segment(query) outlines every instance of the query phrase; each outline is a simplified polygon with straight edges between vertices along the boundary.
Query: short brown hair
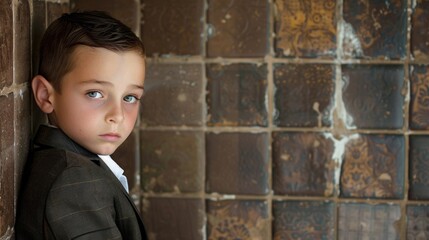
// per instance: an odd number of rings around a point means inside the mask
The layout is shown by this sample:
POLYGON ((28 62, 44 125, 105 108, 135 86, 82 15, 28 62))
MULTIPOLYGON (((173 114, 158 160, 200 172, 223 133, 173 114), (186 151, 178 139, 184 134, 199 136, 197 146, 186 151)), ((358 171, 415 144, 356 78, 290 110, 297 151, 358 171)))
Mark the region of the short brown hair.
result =
POLYGON ((73 51, 77 46, 82 45, 93 47, 99 47, 118 52, 127 51, 136 51, 144 57, 145 52, 144 47, 140 39, 133 33, 131 29, 118 20, 103 12, 97 11, 88 11, 86 12, 76 12, 64 14, 50 25, 45 32, 40 45, 39 74, 46 78, 53 86, 55 90, 60 91, 60 85, 62 77, 71 70, 73 66, 72 57, 73 51))

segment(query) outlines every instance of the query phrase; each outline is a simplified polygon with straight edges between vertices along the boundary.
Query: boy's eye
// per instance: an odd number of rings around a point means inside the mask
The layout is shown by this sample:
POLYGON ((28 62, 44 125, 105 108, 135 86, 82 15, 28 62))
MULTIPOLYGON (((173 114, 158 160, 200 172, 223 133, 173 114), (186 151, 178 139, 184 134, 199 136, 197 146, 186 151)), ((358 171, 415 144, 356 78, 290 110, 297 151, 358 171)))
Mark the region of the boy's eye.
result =
POLYGON ((91 91, 93 92, 88 92, 86 95, 91 98, 101 98, 103 97, 101 93, 97 91, 91 91))
POLYGON ((128 95, 123 98, 125 102, 132 103, 134 103, 138 101, 139 99, 137 97, 130 95, 128 95))

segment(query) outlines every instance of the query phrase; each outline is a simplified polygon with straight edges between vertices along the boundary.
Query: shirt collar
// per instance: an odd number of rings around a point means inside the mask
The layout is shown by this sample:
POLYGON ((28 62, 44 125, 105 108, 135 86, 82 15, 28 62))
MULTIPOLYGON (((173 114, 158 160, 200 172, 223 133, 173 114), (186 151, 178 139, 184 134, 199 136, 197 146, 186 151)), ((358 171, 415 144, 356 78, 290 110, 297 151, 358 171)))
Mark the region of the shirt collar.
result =
POLYGON ((111 155, 98 155, 104 162, 118 179, 123 175, 124 171, 110 156, 111 155))

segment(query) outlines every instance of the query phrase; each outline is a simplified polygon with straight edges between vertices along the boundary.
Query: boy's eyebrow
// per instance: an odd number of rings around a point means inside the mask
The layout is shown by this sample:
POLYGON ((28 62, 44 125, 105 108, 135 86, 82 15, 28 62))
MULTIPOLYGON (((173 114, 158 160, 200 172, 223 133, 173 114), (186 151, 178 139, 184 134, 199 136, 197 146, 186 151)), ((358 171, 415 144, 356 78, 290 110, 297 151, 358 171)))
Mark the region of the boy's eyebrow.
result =
MULTIPOLYGON (((91 84, 96 83, 94 84, 109 85, 114 85, 111 82, 105 81, 94 79, 89 79, 91 80, 82 81, 81 84, 91 84)), ((144 90, 144 86, 143 85, 133 84, 130 86, 144 90)))

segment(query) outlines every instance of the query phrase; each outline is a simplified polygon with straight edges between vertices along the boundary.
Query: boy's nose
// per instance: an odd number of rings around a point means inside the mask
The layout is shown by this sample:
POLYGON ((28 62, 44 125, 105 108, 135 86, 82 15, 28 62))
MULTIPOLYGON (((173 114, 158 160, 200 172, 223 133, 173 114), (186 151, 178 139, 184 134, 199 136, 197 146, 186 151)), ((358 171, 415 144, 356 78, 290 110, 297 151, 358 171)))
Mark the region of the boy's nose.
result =
POLYGON ((111 105, 107 114, 106 115, 106 121, 112 123, 117 123, 122 122, 123 118, 124 120, 124 115, 122 107, 123 106, 119 103, 111 103, 111 105))

